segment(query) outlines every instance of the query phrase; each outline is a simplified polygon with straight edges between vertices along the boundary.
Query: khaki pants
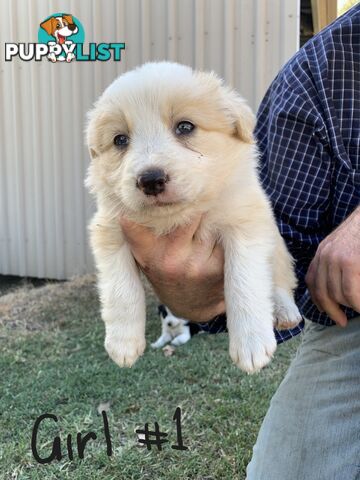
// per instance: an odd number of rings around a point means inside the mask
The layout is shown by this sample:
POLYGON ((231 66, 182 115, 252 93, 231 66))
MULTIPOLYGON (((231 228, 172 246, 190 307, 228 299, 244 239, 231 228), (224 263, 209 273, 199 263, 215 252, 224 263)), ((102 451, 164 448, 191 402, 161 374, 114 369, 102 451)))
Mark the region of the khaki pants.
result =
POLYGON ((328 327, 307 321, 301 345, 285 377, 274 396, 260 430, 257 441, 253 449, 253 457, 247 468, 247 480, 360 480, 360 316, 349 322, 346 328, 334 326, 328 327))

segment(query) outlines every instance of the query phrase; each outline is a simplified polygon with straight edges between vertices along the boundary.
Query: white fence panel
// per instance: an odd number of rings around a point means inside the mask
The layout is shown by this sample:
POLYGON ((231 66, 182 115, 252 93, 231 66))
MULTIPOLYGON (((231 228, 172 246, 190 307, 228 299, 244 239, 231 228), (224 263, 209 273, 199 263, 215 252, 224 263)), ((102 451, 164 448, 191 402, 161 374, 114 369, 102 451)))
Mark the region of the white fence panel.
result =
POLYGON ((91 271, 93 266, 87 242, 86 226, 93 207, 82 184, 88 163, 88 156, 83 139, 85 113, 102 90, 118 75, 145 61, 170 59, 199 68, 214 70, 240 91, 253 108, 257 107, 267 87, 280 68, 298 48, 299 30, 299 0, 24 0, 1 0, 0 5, 0 33, 1 49, 0 80, 0 273, 61 279, 91 271), (10 62, 4 62, 4 42, 36 42, 39 25, 44 18, 56 12, 71 13, 81 21, 85 30, 85 42, 126 42, 122 62, 74 62, 70 64, 14 60, 10 62))

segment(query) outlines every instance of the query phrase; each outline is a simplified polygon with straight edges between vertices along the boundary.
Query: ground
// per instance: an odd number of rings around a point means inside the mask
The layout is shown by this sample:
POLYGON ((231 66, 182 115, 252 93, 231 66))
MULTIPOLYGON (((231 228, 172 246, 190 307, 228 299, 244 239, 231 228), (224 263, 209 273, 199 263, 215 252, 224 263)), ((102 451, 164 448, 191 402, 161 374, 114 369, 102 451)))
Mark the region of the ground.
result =
MULTIPOLYGON (((0 479, 120 480, 167 479, 225 480, 244 479, 246 466, 261 422, 273 393, 281 380, 300 340, 294 339, 279 347, 271 364, 260 373, 252 376, 245 374, 232 365, 227 352, 227 335, 198 335, 187 344, 178 348, 172 356, 166 356, 162 350, 155 351, 148 347, 143 357, 130 369, 120 369, 108 358, 103 346, 104 328, 99 316, 99 305, 93 276, 86 276, 66 282, 35 287, 25 284, 1 289, 0 306, 0 338, 1 346, 0 369, 0 479), (45 412, 57 415, 58 423, 46 419, 41 425, 37 442, 40 455, 45 458, 51 453, 54 436, 60 435, 63 459, 44 465, 37 463, 31 452, 31 437, 35 420, 45 412), (155 446, 149 451, 138 443, 136 428, 143 428, 146 421, 154 431, 154 422, 158 422, 161 430, 167 432, 169 440, 159 452, 155 446), (76 432, 84 433, 94 431, 98 438, 89 442, 82 461, 77 458, 76 432), (183 442, 187 451, 171 449, 177 438, 174 414, 177 407, 181 408, 181 423, 183 442), (104 408, 107 412, 113 451, 112 457, 107 456, 102 417, 98 412, 104 408), (70 462, 66 448, 67 434, 72 434, 74 459, 70 462)), ((156 339, 160 331, 160 324, 156 314, 156 300, 149 294, 147 332, 148 343, 156 339)))

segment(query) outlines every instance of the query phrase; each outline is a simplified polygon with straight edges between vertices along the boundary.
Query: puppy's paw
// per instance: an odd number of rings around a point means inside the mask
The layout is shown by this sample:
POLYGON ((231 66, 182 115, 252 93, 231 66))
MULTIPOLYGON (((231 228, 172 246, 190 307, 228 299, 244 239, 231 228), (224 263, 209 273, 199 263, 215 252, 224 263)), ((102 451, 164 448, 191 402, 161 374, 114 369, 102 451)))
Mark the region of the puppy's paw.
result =
POLYGON ((187 342, 188 341, 183 339, 179 336, 177 337, 176 337, 171 341, 171 345, 176 346, 180 346, 187 342))
POLYGON ((258 371, 268 364, 272 357, 276 349, 277 343, 272 329, 266 329, 262 332, 253 332, 246 336, 238 336, 234 338, 230 337, 230 345, 229 350, 230 356, 235 364, 242 370, 248 373, 254 373, 258 371))
POLYGON ((293 298, 290 294, 280 287, 276 287, 274 295, 274 302, 275 306, 274 311, 274 326, 280 330, 285 329, 289 329, 293 328, 301 322, 302 317, 295 303, 293 298))
POLYGON ((111 359, 120 367, 131 367, 139 357, 143 354, 145 349, 146 343, 144 338, 130 337, 122 335, 113 335, 106 335, 105 342, 105 348, 111 359))
POLYGON ((158 341, 151 343, 151 348, 157 349, 162 347, 166 344, 162 342, 161 343, 158 339, 158 341))

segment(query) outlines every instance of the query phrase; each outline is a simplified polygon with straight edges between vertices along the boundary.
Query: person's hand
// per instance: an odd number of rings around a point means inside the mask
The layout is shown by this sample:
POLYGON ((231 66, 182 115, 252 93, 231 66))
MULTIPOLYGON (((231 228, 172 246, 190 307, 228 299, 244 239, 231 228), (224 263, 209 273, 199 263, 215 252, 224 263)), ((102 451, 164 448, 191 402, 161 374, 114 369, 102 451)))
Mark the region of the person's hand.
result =
POLYGON ((120 218, 121 227, 135 259, 141 269, 148 278, 160 300, 176 315, 193 321, 202 322, 208 321, 217 315, 225 312, 224 293, 224 258, 222 246, 209 241, 200 242, 195 235, 202 219, 199 215, 191 224, 178 228, 169 234, 159 237, 155 236, 150 229, 132 222, 124 217, 120 218))
POLYGON ((315 256, 310 265, 305 279, 313 301, 320 311, 325 311, 332 320, 343 327, 347 325, 347 317, 338 305, 342 305, 350 307, 360 313, 360 206, 335 230, 320 243, 315 256))

